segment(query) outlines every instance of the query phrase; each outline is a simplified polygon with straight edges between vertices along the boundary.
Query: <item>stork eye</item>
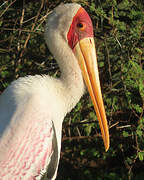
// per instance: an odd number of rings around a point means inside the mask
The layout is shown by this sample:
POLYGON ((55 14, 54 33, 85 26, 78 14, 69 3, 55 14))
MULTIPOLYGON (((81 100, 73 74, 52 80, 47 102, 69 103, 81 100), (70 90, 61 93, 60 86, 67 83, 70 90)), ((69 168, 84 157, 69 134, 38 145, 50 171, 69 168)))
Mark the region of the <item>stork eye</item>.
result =
POLYGON ((79 28, 83 28, 83 24, 82 23, 78 23, 77 26, 79 28))
POLYGON ((83 30, 84 30, 86 25, 83 23, 78 23, 77 26, 78 29, 83 30))

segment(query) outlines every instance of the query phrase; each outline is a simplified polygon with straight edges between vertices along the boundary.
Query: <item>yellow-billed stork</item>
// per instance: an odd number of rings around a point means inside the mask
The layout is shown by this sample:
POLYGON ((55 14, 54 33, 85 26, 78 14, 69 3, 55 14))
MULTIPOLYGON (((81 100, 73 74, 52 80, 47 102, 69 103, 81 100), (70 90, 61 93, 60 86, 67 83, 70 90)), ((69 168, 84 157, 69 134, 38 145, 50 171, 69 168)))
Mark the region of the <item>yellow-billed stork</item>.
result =
POLYGON ((39 75, 23 77, 11 83, 11 84, 0 97, 0 179, 5 180, 25 180, 40 179, 43 173, 48 167, 48 179, 55 179, 57 172, 60 155, 61 143, 62 122, 65 116, 78 102, 85 91, 85 84, 86 84, 96 112, 100 126, 103 140, 104 140, 105 149, 108 150, 109 146, 109 134, 105 112, 101 92, 98 72, 98 68, 95 50, 95 46, 93 34, 93 28, 91 20, 86 11, 79 5, 75 3, 70 4, 60 5, 51 12, 48 17, 45 29, 45 39, 48 47, 58 63, 61 71, 61 77, 58 79, 44 75, 43 76, 39 75))

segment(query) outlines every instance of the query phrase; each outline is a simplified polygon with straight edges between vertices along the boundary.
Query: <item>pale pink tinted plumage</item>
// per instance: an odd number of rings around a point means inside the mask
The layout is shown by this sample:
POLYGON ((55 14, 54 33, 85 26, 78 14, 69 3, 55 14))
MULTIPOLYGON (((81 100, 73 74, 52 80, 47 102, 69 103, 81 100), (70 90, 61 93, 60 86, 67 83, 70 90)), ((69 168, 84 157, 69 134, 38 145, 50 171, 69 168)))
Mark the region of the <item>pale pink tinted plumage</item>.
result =
MULTIPOLYGON (((45 169, 47 164, 50 159, 53 150, 52 149, 53 124, 52 123, 50 115, 48 113, 48 109, 46 112, 45 106, 46 105, 42 103, 40 104, 39 98, 35 97, 20 110, 24 111, 20 113, 17 118, 21 115, 21 122, 22 126, 13 127, 11 134, 11 136, 8 141, 8 145, 4 150, 3 156, 1 157, 0 166, 0 178, 5 179, 31 179, 32 177, 36 177, 40 175, 41 170, 45 169)), ((0 143, 0 147, 3 146, 0 143)))

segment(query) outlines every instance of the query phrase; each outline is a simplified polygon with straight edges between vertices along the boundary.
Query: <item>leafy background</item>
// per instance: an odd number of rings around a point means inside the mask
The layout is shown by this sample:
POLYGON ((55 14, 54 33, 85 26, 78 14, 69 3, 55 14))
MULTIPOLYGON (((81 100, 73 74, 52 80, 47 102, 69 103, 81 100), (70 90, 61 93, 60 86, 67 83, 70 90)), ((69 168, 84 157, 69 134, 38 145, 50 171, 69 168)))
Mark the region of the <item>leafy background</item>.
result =
MULTIPOLYGON (((43 36, 45 21, 47 14, 55 7, 61 3, 71 2, 75 2, 79 3, 87 10, 93 21, 97 51, 101 83, 105 106, 110 130, 111 146, 108 152, 105 152, 96 116, 90 99, 88 93, 84 96, 71 113, 66 116, 63 127, 62 150, 58 173, 57 180, 138 180, 144 180, 144 0, 75 0, 71 1, 49 0, 43 0, 39 1, 35 0, 1 0, 0 3, 0 93, 14 80, 21 76, 40 74, 48 74, 58 78, 59 74, 59 68, 46 46, 43 36)), ((45 174, 43 179, 47 179, 45 174)))

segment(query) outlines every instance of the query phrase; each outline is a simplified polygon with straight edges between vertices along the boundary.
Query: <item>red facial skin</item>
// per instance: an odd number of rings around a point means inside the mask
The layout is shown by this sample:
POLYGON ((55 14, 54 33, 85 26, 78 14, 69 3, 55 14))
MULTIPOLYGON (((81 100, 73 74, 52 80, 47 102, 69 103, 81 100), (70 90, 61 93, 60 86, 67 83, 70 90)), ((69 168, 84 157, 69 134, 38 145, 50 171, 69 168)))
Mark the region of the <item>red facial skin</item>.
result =
POLYGON ((73 20, 68 33, 67 36, 69 46, 73 49, 77 43, 79 41, 84 38, 89 37, 93 37, 93 27, 92 22, 87 12, 81 7, 78 11, 76 15, 73 18, 73 20))

